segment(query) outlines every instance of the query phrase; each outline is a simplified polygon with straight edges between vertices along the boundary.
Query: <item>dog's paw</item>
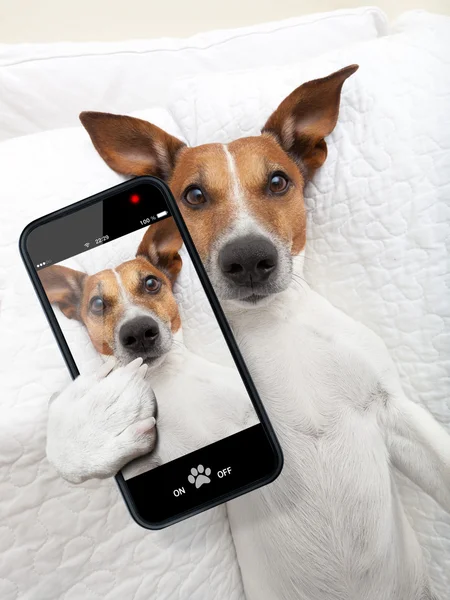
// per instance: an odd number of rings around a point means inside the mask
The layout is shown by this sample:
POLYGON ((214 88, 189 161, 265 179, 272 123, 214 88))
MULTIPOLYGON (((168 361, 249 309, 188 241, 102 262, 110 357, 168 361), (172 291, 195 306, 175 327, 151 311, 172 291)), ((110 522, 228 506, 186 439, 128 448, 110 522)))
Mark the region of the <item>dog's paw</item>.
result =
POLYGON ((114 363, 111 359, 94 375, 81 375, 60 394, 50 402, 47 435, 47 457, 63 478, 74 483, 78 483, 91 478, 102 478, 114 476, 128 462, 151 451, 156 441, 155 421, 154 417, 156 406, 154 392, 146 379, 147 367, 140 358, 125 366, 113 371, 114 363))

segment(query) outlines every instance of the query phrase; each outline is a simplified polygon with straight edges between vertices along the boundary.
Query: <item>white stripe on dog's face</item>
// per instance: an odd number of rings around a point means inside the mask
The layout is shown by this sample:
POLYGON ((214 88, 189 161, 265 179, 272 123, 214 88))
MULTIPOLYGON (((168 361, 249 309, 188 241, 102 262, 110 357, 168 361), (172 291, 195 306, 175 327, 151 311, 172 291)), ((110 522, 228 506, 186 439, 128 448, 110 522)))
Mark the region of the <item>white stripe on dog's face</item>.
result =
POLYGON ((115 276, 117 282, 120 299, 122 307, 124 312, 131 309, 135 306, 124 285, 119 274, 116 269, 112 269, 112 271, 115 276))
POLYGON ((270 235, 261 224, 258 223, 256 211, 251 209, 247 199, 245 190, 241 182, 239 171, 234 157, 228 146, 224 144, 223 149, 226 157, 227 165, 227 172, 228 192, 227 196, 232 206, 232 217, 229 224, 228 229, 221 238, 221 244, 223 245, 234 239, 249 235, 263 236, 270 240, 270 235))
POLYGON ((238 173, 234 157, 233 156, 228 148, 224 143, 223 148, 227 160, 228 172, 230 183, 230 198, 237 208, 236 217, 241 217, 247 214, 248 207, 245 198, 245 192, 241 184, 238 173))

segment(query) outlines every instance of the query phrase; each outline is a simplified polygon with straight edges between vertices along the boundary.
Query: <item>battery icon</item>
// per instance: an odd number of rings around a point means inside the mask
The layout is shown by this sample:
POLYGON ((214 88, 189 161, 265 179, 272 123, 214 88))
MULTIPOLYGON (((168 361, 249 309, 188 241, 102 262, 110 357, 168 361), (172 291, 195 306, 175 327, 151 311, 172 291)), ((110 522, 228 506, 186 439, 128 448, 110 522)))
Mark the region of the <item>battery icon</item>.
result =
POLYGON ((161 212, 156 215, 158 217, 156 218, 161 218, 167 216, 168 212, 167 210, 161 212))

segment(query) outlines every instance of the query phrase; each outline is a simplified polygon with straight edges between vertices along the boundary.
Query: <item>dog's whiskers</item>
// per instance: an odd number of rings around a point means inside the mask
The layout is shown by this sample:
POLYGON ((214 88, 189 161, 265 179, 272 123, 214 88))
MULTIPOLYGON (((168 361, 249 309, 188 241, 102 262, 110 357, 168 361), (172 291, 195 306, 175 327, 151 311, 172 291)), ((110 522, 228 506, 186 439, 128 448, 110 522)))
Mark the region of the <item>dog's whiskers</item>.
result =
POLYGON ((173 339, 172 341, 173 345, 181 349, 186 349, 186 345, 185 345, 184 341, 173 339))
POLYGON ((307 281, 304 278, 297 274, 293 273, 292 276, 292 282, 294 285, 296 287, 301 291, 305 293, 307 292, 309 285, 307 281))
POLYGON ((321 262, 316 259, 309 257, 305 255, 303 255, 303 260, 309 260, 307 261, 317 264, 321 264, 319 263, 321 262))

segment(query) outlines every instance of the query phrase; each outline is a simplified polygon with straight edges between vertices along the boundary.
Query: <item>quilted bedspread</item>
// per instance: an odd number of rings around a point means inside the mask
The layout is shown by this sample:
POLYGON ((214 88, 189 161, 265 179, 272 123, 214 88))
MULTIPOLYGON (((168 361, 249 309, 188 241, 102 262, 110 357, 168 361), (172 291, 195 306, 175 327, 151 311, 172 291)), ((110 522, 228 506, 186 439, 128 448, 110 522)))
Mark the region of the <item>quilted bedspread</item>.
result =
MULTIPOLYGON (((291 65, 186 79, 174 85, 168 110, 154 108, 139 115, 194 144, 254 134, 280 100, 303 81, 357 61, 361 68, 345 85, 339 124, 329 140, 329 160, 306 191, 309 215, 306 275, 312 286, 337 306, 370 326, 385 340, 398 367, 406 394, 429 408, 438 420, 450 428, 449 252, 450 228, 450 52, 450 20, 413 12, 397 22, 394 34, 341 48, 328 55, 291 65)), ((5 600, 97 599, 118 600, 245 600, 224 506, 157 533, 141 529, 131 521, 113 481, 94 481, 74 487, 59 479, 45 459, 46 408, 49 396, 69 382, 69 376, 18 256, 17 242, 22 226, 36 217, 119 182, 120 178, 105 166, 80 128, 41 133, 0 143, 0 340, 0 406, 0 597, 5 600)), ((446 600, 450 586, 450 518, 427 496, 399 477, 404 502, 427 555, 435 587, 446 600)), ((186 342, 193 350, 218 360, 206 307, 198 307, 195 288, 186 272, 176 290, 186 307, 183 321, 186 342)), ((86 361, 89 353, 86 337, 74 329, 79 344, 86 344, 86 361)), ((82 268, 92 268, 87 259, 82 268)))

